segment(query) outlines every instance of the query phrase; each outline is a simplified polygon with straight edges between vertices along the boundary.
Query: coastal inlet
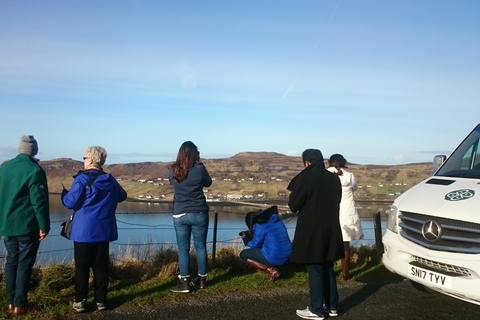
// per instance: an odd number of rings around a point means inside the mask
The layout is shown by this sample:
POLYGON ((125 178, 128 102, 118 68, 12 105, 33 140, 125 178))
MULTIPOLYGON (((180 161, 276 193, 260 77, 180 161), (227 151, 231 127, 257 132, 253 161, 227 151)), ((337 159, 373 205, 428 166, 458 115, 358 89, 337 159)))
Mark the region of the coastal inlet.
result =
MULTIPOLYGON (((122 260, 126 254, 135 258, 143 259, 161 249, 170 248, 176 249, 176 238, 173 223, 171 203, 138 201, 138 202, 126 201, 118 205, 117 212, 117 222, 119 239, 110 243, 110 250, 115 262, 122 260)), ((218 218, 217 224, 215 249, 225 246, 241 249, 244 245, 237 233, 247 228, 243 219, 247 212, 259 210, 261 206, 267 207, 267 204, 248 205, 236 203, 210 203, 210 218, 207 248, 210 254, 213 250, 214 222, 216 213, 218 218)), ((65 208, 61 202, 59 195, 50 195, 50 208, 51 230, 48 236, 41 242, 37 258, 37 266, 55 263, 70 263, 73 259, 73 242, 60 236, 61 224, 70 216, 71 211, 65 208)), ((386 217, 385 212, 390 204, 357 203, 363 229, 365 234, 364 239, 351 242, 351 246, 370 245, 375 245, 374 215, 380 211, 382 231, 386 225, 386 217)), ((296 216, 289 214, 285 214, 283 219, 292 241, 296 223, 296 216)), ((0 241, 0 265, 4 266, 5 260, 4 242, 0 241)), ((279 205, 279 213, 288 212, 287 207, 279 205)))

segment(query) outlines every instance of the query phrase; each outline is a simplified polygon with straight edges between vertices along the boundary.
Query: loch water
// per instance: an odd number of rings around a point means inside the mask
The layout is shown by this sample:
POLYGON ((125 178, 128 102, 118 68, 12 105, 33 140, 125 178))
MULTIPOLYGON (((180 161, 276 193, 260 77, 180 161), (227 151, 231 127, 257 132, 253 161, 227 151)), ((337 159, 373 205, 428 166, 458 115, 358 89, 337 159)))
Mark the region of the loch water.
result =
MULTIPOLYGON (((117 206, 117 223, 119 239, 110 243, 110 250, 114 261, 120 261, 126 256, 143 259, 153 252, 163 248, 171 248, 176 249, 176 241, 172 215, 172 203, 124 201, 117 206)), ((222 246, 228 246, 240 249, 244 247, 237 233, 246 229, 244 217, 247 212, 256 210, 260 208, 244 205, 210 202, 210 218, 207 248, 211 254, 213 247, 214 221, 217 216, 216 241, 216 251, 222 246)), ((61 202, 60 195, 51 194, 50 199, 50 209, 51 229, 49 235, 41 242, 37 257, 37 265, 46 265, 54 263, 70 263, 73 258, 73 242, 60 236, 61 224, 71 215, 71 210, 66 209, 61 202)), ((380 212, 382 229, 382 235, 386 224, 386 212, 390 204, 356 203, 364 232, 364 238, 350 243, 354 246, 375 244, 374 219, 375 213, 380 212)), ((283 219, 292 241, 296 224, 296 216, 283 219)), ((4 239, 0 243, 0 267, 5 261, 4 239)), ((279 212, 284 212, 288 209, 279 206, 279 212)))

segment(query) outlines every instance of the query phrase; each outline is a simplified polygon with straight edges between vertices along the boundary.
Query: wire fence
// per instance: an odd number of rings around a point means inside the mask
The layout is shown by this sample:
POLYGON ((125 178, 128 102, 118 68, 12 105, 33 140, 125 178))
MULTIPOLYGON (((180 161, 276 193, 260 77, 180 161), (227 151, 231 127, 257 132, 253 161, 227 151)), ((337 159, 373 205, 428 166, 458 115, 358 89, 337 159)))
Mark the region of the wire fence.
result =
MULTIPOLYGON (((155 252, 165 249, 170 249, 177 250, 176 240, 168 241, 158 241, 152 237, 148 237, 146 240, 134 241, 133 242, 111 241, 110 246, 113 261, 120 262, 127 251, 130 256, 134 256, 138 258, 145 258, 155 252)), ((212 255, 212 259, 215 260, 216 250, 222 247, 232 247, 235 249, 242 249, 244 246, 243 242, 237 233, 245 229, 237 226, 219 226, 218 220, 219 214, 226 213, 234 213, 238 214, 238 212, 223 211, 215 211, 214 216, 214 222, 210 224, 208 235, 212 237, 207 240, 207 250, 212 255), (220 238, 218 234, 222 235, 220 238)), ((73 254, 73 242, 62 238, 59 232, 52 232, 47 236, 51 242, 56 243, 63 239, 62 243, 68 245, 61 248, 38 249, 37 260, 41 264, 48 264, 54 260, 66 263, 71 263, 73 254), (57 259, 51 259, 54 255, 57 259)), ((383 222, 380 218, 380 213, 376 213, 370 218, 361 218, 364 235, 363 239, 351 241, 350 245, 354 247, 364 245, 377 246, 381 245, 381 236, 384 232, 385 227, 383 222)), ((146 214, 144 213, 134 212, 124 213, 117 214, 117 224, 119 233, 141 232, 145 230, 145 234, 156 233, 169 233, 174 234, 175 231, 173 223, 146 224, 129 222, 122 219, 122 215, 131 214, 146 214)), ((296 225, 296 215, 287 215, 286 213, 282 219, 292 240, 296 225)), ((51 221, 52 230, 61 230, 61 224, 64 220, 51 221)), ((3 247, 3 254, 0 254, 0 264, 3 265, 6 255, 5 249, 3 247)), ((172 212, 151 212, 147 214, 167 214, 172 212)))

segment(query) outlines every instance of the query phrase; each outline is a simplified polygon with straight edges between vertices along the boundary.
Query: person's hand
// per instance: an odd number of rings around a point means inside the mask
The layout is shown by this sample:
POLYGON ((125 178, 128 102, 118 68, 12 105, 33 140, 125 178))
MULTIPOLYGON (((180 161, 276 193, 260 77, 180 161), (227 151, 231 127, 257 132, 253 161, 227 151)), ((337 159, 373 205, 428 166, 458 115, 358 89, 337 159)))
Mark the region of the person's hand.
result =
POLYGON ((252 230, 244 230, 246 231, 242 231, 239 233, 239 237, 240 235, 242 239, 247 239, 248 241, 252 239, 253 237, 252 230))
POLYGON ((39 241, 43 240, 47 235, 47 233, 45 233, 41 230, 39 230, 39 241))

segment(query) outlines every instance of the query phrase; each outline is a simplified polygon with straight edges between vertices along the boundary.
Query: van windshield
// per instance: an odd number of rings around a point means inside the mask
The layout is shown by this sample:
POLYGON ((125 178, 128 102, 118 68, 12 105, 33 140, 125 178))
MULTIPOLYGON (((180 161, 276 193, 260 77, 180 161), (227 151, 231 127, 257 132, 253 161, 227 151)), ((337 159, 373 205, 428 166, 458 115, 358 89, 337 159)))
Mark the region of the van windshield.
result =
POLYGON ((480 179, 480 123, 463 141, 445 162, 435 175, 438 176, 457 177, 472 178, 480 179))

